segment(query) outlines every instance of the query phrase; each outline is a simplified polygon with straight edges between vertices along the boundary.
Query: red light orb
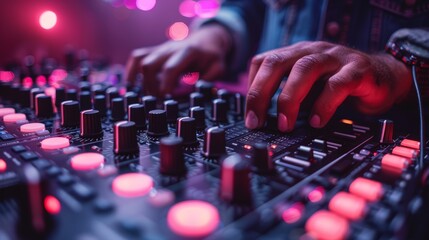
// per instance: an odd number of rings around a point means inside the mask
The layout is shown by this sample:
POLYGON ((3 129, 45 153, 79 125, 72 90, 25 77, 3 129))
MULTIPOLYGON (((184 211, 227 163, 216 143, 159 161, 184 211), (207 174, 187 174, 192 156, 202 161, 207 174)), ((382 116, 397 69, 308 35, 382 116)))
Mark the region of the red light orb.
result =
POLYGON ((137 8, 143 11, 148 11, 154 8, 156 4, 156 0, 137 0, 136 3, 137 8))
POLYGON ((61 210, 61 204, 58 199, 53 196, 47 195, 44 200, 44 205, 47 212, 54 215, 58 214, 61 210))
POLYGON ((175 22, 169 27, 168 31, 168 35, 170 39, 177 41, 185 39, 188 35, 189 33, 189 29, 187 25, 185 23, 181 22, 175 22))
POLYGON ((193 85, 198 81, 199 77, 199 73, 197 72, 190 72, 192 73, 188 73, 182 76, 182 82, 188 85, 193 85))
POLYGON ((14 78, 15 77, 13 72, 9 71, 0 71, 0 81, 7 82, 9 82, 13 80, 14 78))
POLYGON ((42 28, 47 30, 51 29, 56 25, 57 21, 57 17, 55 13, 51 11, 45 11, 40 15, 39 19, 39 23, 42 28))

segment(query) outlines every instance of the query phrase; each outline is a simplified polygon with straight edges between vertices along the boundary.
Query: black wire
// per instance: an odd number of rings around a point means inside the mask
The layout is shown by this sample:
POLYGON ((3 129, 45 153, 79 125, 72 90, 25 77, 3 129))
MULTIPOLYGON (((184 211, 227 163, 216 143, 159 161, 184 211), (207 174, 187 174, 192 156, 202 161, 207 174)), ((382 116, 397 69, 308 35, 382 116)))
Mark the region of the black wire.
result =
POLYGON ((423 114, 422 103, 419 86, 418 86, 416 74, 416 68, 414 64, 412 66, 412 75, 413 81, 417 96, 419 112, 419 124, 420 144, 420 155, 418 165, 418 171, 420 172, 424 167, 424 151, 425 147, 424 134, 424 127, 423 114))

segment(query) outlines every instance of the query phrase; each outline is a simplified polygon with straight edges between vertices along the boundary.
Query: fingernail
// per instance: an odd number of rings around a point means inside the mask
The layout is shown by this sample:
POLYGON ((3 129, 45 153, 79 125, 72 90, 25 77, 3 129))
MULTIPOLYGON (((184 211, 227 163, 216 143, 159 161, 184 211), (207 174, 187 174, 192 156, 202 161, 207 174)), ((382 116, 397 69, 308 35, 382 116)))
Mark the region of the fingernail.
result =
POLYGON ((254 112, 253 111, 249 111, 249 113, 247 115, 245 123, 246 127, 250 129, 254 129, 258 127, 258 119, 254 112))
POLYGON ((280 113, 278 117, 278 129, 282 132, 286 132, 288 129, 288 120, 286 116, 284 114, 280 113))
POLYGON ((320 122, 320 116, 316 114, 312 116, 310 120, 310 125, 315 128, 319 128, 321 123, 320 122))

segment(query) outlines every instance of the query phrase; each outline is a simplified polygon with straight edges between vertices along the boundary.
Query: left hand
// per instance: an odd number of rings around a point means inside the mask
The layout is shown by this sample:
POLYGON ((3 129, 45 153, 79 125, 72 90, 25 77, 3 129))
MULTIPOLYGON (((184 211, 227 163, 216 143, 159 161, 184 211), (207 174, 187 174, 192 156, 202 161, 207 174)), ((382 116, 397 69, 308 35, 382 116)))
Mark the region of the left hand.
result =
POLYGON ((271 98, 280 84, 283 77, 289 75, 285 85, 278 99, 278 129, 283 132, 287 132, 293 130, 301 103, 316 81, 326 80, 323 90, 313 105, 309 122, 312 127, 317 128, 325 126, 341 103, 349 96, 355 98, 357 107, 362 113, 369 114, 380 113, 390 108, 394 103, 399 101, 407 95, 411 86, 411 76, 410 69, 404 64, 388 54, 381 54, 371 55, 339 45, 323 42, 301 42, 293 45, 277 49, 257 55, 252 60, 249 72, 250 87, 247 95, 246 114, 245 124, 247 128, 253 129, 262 127, 265 122, 266 114, 271 98))

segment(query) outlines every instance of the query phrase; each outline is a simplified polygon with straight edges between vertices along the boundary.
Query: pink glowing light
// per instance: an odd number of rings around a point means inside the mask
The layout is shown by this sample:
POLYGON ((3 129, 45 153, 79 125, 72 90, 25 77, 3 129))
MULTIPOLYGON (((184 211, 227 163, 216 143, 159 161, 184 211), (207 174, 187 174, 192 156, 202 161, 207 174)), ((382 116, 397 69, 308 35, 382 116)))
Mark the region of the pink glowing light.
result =
POLYGON ((189 29, 187 25, 185 23, 181 22, 175 22, 169 27, 168 31, 168 35, 170 38, 171 39, 177 41, 185 39, 188 35, 189 33, 189 29))
POLYGON ((50 11, 45 11, 40 15, 39 19, 39 23, 42 28, 47 30, 51 29, 56 25, 57 21, 57 16, 54 12, 50 11))
POLYGON ((292 205, 284 210, 282 214, 282 218, 285 223, 290 224, 294 223, 301 219, 301 218, 303 214, 304 208, 303 204, 299 203, 296 203, 292 205))
POLYGON ((47 81, 45 77, 41 75, 40 75, 38 76, 37 76, 36 80, 36 84, 41 87, 46 85, 47 81))
POLYGON ((197 3, 195 1, 191 0, 185 0, 180 4, 179 9, 179 11, 182 16, 190 18, 194 17, 196 14, 195 10, 196 6, 197 3))
POLYGON ((22 85, 27 88, 30 88, 32 86, 33 82, 31 77, 25 77, 22 82, 22 85))
POLYGON ((44 201, 44 205, 47 212, 53 215, 54 215, 58 214, 61 210, 61 204, 58 199, 53 196, 49 195, 45 197, 44 201))
POLYGON ((156 4, 156 0, 137 0, 136 3, 137 8, 144 11, 148 11, 154 8, 156 4))
POLYGON ((199 73, 197 72, 190 72, 192 73, 188 73, 184 75, 183 74, 182 81, 182 82, 188 85, 193 85, 198 81, 199 77, 199 73))
POLYGON ((128 173, 117 176, 113 181, 112 184, 112 189, 115 194, 122 197, 130 198, 143 196, 147 194, 153 187, 153 179, 149 176, 145 174, 139 173, 128 173))
POLYGON ((137 5, 136 7, 136 0, 124 0, 124 4, 127 9, 136 9, 137 5))
POLYGON ((53 82, 63 81, 67 76, 67 72, 65 70, 61 69, 54 69, 50 77, 50 81, 53 82))
POLYGON ((216 0, 202 0, 195 4, 195 11, 198 16, 202 18, 209 18, 214 17, 217 13, 220 7, 220 5, 218 1, 216 0))
POLYGON ((0 81, 5 82, 9 82, 13 80, 14 78, 15 77, 13 72, 9 71, 0 71, 0 81))

